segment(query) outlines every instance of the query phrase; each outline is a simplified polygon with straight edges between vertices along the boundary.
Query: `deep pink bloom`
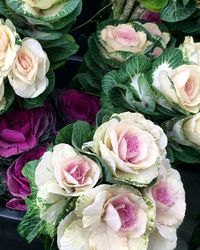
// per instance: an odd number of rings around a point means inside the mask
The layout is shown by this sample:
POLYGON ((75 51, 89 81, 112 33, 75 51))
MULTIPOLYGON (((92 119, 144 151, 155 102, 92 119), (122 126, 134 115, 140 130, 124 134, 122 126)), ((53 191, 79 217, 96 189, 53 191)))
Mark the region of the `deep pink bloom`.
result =
POLYGON ((140 19, 141 19, 145 21, 159 23, 161 22, 160 15, 160 13, 154 12, 148 11, 150 10, 145 10, 140 17, 140 19))
POLYGON ((12 209, 23 211, 26 211, 27 209, 25 202, 22 198, 12 198, 11 200, 6 203, 6 207, 12 209))
POLYGON ((4 157, 6 158, 20 154, 33 148, 37 145, 39 141, 44 140, 49 137, 51 131, 55 130, 55 117, 51 106, 48 102, 42 107, 28 110, 22 109, 15 109, 9 113, 5 115, 0 118, 0 157, 4 157))
POLYGON ((26 196, 30 195, 31 192, 28 179, 23 176, 22 172, 23 168, 27 162, 32 161, 38 159, 45 153, 47 148, 47 143, 46 145, 38 147, 21 155, 20 157, 15 160, 7 170, 6 175, 6 181, 8 188, 9 192, 17 199, 12 199, 8 202, 6 206, 15 208, 15 204, 17 206, 17 210, 19 203, 21 207, 21 205, 25 205, 24 200, 26 196))
POLYGON ((86 121, 87 122, 91 124, 94 124, 96 116, 96 113, 99 111, 100 107, 100 103, 99 98, 93 95, 89 94, 86 93, 79 90, 72 89, 70 90, 60 90, 57 92, 56 99, 56 104, 58 111, 60 114, 61 118, 65 124, 72 123, 78 120, 86 121))

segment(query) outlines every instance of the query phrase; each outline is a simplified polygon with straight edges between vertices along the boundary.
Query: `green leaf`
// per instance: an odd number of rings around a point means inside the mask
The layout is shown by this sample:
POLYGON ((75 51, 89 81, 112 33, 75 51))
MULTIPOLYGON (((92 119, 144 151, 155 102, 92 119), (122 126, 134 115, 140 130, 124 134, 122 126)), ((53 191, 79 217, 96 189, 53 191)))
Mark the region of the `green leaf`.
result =
POLYGON ((22 170, 22 174, 28 179, 29 179, 29 181, 31 188, 31 195, 34 196, 36 191, 37 191, 37 188, 35 182, 35 170, 39 162, 39 160, 34 160, 29 162, 24 166, 22 170))
POLYGON ((55 143, 58 144, 62 143, 71 144, 72 139, 73 125, 74 124, 68 124, 68 125, 61 129, 58 133, 55 140, 55 143))
POLYGON ((195 12, 196 8, 196 4, 194 0, 189 1, 188 4, 185 5, 182 1, 183 0, 169 0, 169 2, 167 6, 161 10, 160 15, 161 13, 161 18, 163 21, 172 22, 176 22, 181 21, 189 17, 195 12))
POLYGON ((83 144, 84 143, 89 141, 92 140, 92 128, 90 124, 86 122, 82 121, 78 121, 73 124, 72 140, 72 145, 75 149, 80 150, 83 144))
MULTIPOLYGON (((78 51, 79 46, 76 44, 74 40, 68 39, 68 42, 59 46, 52 48, 47 48, 46 51, 48 55, 49 59, 51 63, 56 62, 61 60, 66 59, 70 56, 74 54, 78 51)), ((72 38, 71 36, 68 37, 72 38)))
MULTIPOLYGON (((23 169, 23 175, 29 180, 31 189, 31 193, 30 197, 25 199, 26 204, 28 209, 21 223, 19 224, 18 229, 19 234, 26 239, 29 243, 33 241, 36 237, 43 235, 48 235, 52 240, 56 235, 57 226, 62 218, 67 215, 70 211, 74 209, 75 203, 75 199, 70 197, 71 198, 64 197, 64 196, 60 198, 58 194, 58 199, 55 199, 54 203, 41 199, 38 195, 38 189, 35 183, 35 171, 38 164, 40 160, 36 160, 27 163, 23 169), (59 209, 62 211, 57 211, 58 215, 56 214, 56 218, 53 223, 49 223, 42 219, 41 218, 41 214, 45 215, 52 206, 56 205, 56 202, 59 202, 59 209)), ((45 190, 45 185, 40 188, 41 191, 41 188, 45 190)), ((53 198, 56 198, 56 193, 53 198)), ((54 218, 55 214, 52 214, 54 218)), ((51 201, 51 196, 50 199, 51 201)))
POLYGON ((15 94, 11 86, 7 83, 5 83, 5 91, 4 96, 0 103, 1 108, 0 111, 0 115, 1 115, 7 111, 13 102, 15 97, 15 94))
POLYGON ((55 41, 56 40, 62 38, 63 34, 61 32, 53 31, 45 31, 33 30, 33 31, 31 30, 23 29, 23 34, 27 36, 29 36, 37 40, 47 41, 51 40, 55 41))
POLYGON ((169 0, 139 0, 139 1, 143 6, 151 11, 158 11, 163 8, 167 5, 169 0))
POLYGON ((162 55, 153 62, 152 71, 153 73, 160 65, 164 64, 168 64, 170 67, 174 69, 183 64, 184 64, 183 55, 180 49, 174 48, 168 48, 161 54, 162 55))
POLYGON ((34 18, 38 20, 49 22, 54 22, 64 17, 65 17, 74 11, 78 5, 80 1, 81 0, 69 0, 67 1, 65 0, 61 3, 59 3, 46 10, 41 10, 38 14, 30 8, 28 10, 25 6, 25 2, 22 0, 17 0, 19 1, 13 0, 6 0, 6 3, 10 9, 11 8, 14 11, 18 13, 19 15, 29 17, 34 18))
POLYGON ((98 127, 103 124, 103 123, 108 121, 113 113, 113 112, 110 111, 106 109, 102 109, 97 113, 96 118, 96 127, 98 127))
POLYGON ((200 152, 196 150, 193 148, 188 147, 184 146, 182 146, 180 151, 178 151, 174 149, 173 150, 174 157, 178 160, 178 161, 187 163, 192 164, 198 163, 197 164, 200 162, 200 152))
POLYGON ((29 109, 37 107, 42 107, 48 95, 53 91, 55 84, 55 77, 54 72, 50 70, 47 74, 47 77, 49 81, 48 87, 47 88, 42 94, 35 98, 26 98, 22 99, 22 104, 24 108, 29 109))

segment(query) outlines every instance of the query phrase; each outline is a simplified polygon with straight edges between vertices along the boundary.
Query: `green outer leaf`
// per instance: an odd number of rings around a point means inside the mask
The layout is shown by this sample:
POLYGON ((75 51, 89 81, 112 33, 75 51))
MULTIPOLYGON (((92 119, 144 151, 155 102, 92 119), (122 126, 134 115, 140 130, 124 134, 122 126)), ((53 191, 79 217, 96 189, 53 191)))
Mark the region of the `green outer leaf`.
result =
MULTIPOLYGON (((19 1, 13 0, 6 0, 6 4, 14 11, 18 13, 20 15, 38 19, 39 20, 49 22, 54 22, 64 17, 65 17, 74 11, 78 5, 80 1, 81 0, 71 0, 65 1, 65 2, 62 9, 61 10, 56 13, 58 14, 47 16, 37 15, 37 16, 25 9, 23 0, 17 0, 19 1)), ((44 13, 50 10, 48 9, 47 11, 43 11, 43 13, 44 13)))
POLYGON ((143 6, 151 11, 158 11, 163 8, 167 5, 169 0, 139 0, 139 1, 143 6))
POLYGON ((110 110, 104 109, 102 109, 97 113, 96 118, 96 127, 98 127, 104 123, 108 121, 109 121, 110 117, 112 116, 113 112, 108 111, 110 110))
POLYGON ((150 59, 143 55, 134 55, 124 63, 119 70, 114 71, 110 71, 110 72, 106 74, 102 80, 102 88, 104 92, 109 98, 111 103, 116 107, 124 107, 130 110, 137 111, 144 113, 151 114, 155 114, 155 100, 154 93, 151 86, 146 79, 144 75, 149 69, 151 65, 150 59))
POLYGON ((68 42, 62 45, 53 48, 47 48, 46 51, 48 55, 49 59, 51 62, 55 62, 63 60, 70 56, 74 54, 78 51, 79 47, 75 42, 75 41, 71 39, 73 37, 69 36, 68 37, 68 42))
POLYGON ((47 88, 42 94, 35 98, 28 98, 22 99, 22 104, 24 108, 28 109, 38 107, 44 106, 43 105, 48 95, 53 91, 55 84, 55 77, 54 72, 50 70, 47 74, 47 78, 49 79, 49 84, 47 88))
POLYGON ((47 41, 52 40, 54 41, 58 39, 62 38, 63 34, 61 32, 53 31, 45 31, 33 30, 33 31, 31 30, 23 29, 23 34, 27 36, 29 36, 36 39, 37 40, 47 41))
POLYGON ((181 50, 177 48, 168 48, 161 54, 160 58, 159 56, 153 63, 152 70, 153 73, 161 64, 169 64, 170 67, 174 69, 183 64, 184 64, 183 55, 181 50))
POLYGON ((55 144, 65 143, 67 144, 71 144, 72 139, 73 125, 74 124, 68 124, 68 125, 61 129, 58 133, 55 140, 55 144))
POLYGON ((90 124, 86 122, 82 121, 78 121, 73 124, 72 140, 72 145, 75 149, 80 150, 81 150, 83 143, 87 142, 91 140, 92 140, 92 128, 90 124))
POLYGON ((7 83, 5 83, 5 91, 4 95, 5 101, 5 105, 1 111, 0 109, 0 115, 1 115, 7 111, 13 102, 15 97, 15 94, 11 86, 7 83))
POLYGON ((82 151, 82 147, 83 143, 87 142, 91 140, 92 140, 92 127, 89 123, 82 121, 78 121, 72 124, 69 124, 59 131, 59 132, 56 137, 55 142, 57 144, 62 143, 66 143, 72 145, 76 150, 81 151, 82 151))
POLYGON ((31 193, 30 197, 25 200, 28 210, 23 219, 21 223, 19 224, 18 229, 19 234, 23 237, 26 238, 29 243, 31 242, 37 237, 43 234, 49 236, 52 240, 55 236, 56 238, 56 233, 57 227, 61 219, 74 209, 76 199, 72 197, 68 198, 64 198, 66 199, 66 204, 62 211, 58 217, 54 224, 50 224, 40 218, 40 210, 38 206, 37 205, 37 200, 36 198, 38 190, 36 185, 35 182, 35 171, 37 166, 39 162, 39 160, 34 160, 36 161, 31 161, 27 163, 24 167, 22 171, 23 175, 29 180, 31 188, 31 193))
POLYGON ((178 0, 174 1, 175 0, 169 0, 169 2, 167 6, 163 9, 161 10, 160 15, 161 13, 161 18, 163 21, 172 22, 176 22, 181 21, 189 17, 194 13, 196 9, 196 5, 195 1, 192 0, 186 5, 183 4, 182 0, 178 0))
POLYGON ((200 152, 196 150, 193 148, 188 147, 184 146, 182 146, 180 151, 174 149, 174 148, 172 149, 173 151, 174 156, 178 161, 187 163, 191 164, 195 164, 195 163, 199 164, 200 160, 200 152))

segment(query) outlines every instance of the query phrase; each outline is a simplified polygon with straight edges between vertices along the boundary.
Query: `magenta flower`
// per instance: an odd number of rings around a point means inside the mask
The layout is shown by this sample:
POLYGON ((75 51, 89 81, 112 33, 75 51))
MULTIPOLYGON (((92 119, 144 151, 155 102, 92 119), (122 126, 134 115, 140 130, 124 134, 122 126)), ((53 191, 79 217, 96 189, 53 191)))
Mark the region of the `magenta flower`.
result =
POLYGON ((7 169, 6 176, 6 181, 8 188, 9 192, 16 198, 14 198, 7 202, 6 206, 10 208, 12 208, 20 210, 25 210, 25 205, 24 198, 29 195, 30 195, 31 192, 28 179, 23 176, 22 172, 23 168, 27 162, 38 159, 44 154, 47 148, 47 143, 45 146, 41 146, 23 154, 17 159, 13 162, 11 166, 7 169))
POLYGON ((78 120, 86 121, 87 122, 91 124, 95 123, 96 113, 99 111, 100 107, 100 103, 99 98, 95 96, 78 90, 72 89, 70 90, 59 90, 56 97, 56 105, 59 112, 63 121, 65 124, 70 123, 72 123, 78 120))
POLYGON ((20 154, 33 148, 37 145, 39 141, 44 140, 48 138, 51 131, 55 129, 55 117, 52 108, 50 104, 46 103, 43 107, 28 110, 22 109, 15 109, 9 113, 0 118, 0 157, 4 157, 6 158, 20 154))
POLYGON ((159 23, 161 22, 160 15, 160 13, 156 12, 152 12, 148 10, 145 10, 140 17, 140 19, 144 20, 145 21, 159 23))

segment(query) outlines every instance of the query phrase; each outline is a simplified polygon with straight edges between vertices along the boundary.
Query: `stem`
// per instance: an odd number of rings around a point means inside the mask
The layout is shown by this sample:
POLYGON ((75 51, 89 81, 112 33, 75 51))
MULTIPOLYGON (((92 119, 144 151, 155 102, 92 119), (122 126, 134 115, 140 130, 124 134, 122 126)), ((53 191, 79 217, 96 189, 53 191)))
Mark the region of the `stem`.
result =
POLYGON ((113 19, 119 19, 123 12, 123 10, 126 0, 113 0, 113 19))
POLYGON ((84 26, 91 22, 91 21, 103 11, 107 8, 111 6, 113 4, 111 3, 108 4, 101 9, 96 13, 95 14, 94 16, 93 16, 88 20, 84 23, 78 26, 71 30, 71 32, 72 32, 79 29, 84 26))
POLYGON ((126 4, 125 4, 123 12, 120 18, 120 20, 127 21, 132 11, 133 7, 135 3, 135 0, 127 0, 126 4))

